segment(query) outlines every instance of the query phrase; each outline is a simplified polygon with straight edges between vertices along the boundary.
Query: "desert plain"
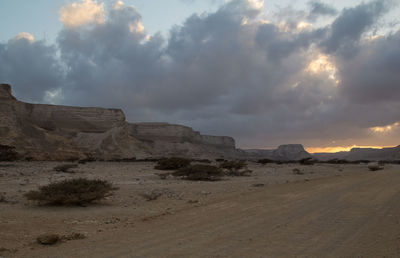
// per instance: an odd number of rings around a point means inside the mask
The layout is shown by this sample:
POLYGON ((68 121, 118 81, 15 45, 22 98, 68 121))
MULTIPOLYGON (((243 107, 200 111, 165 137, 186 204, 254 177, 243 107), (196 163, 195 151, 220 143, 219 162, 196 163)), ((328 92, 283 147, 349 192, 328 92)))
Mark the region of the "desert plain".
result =
POLYGON ((53 168, 62 163, 58 162, 1 162, 0 167, 0 257, 400 257, 400 166, 388 164, 383 170, 369 171, 366 164, 317 164, 313 165, 285 164, 260 164, 249 162, 247 167, 254 172, 249 177, 225 177, 220 181, 213 182, 201 181, 189 181, 169 177, 163 180, 155 174, 164 172, 154 169, 155 162, 92 162, 81 164, 70 173, 56 172, 53 168), (112 196, 92 205, 72 207, 39 205, 24 198, 24 193, 52 182, 81 177, 92 179, 102 179, 111 182, 118 188, 112 196), (41 245, 36 240, 38 236, 45 234, 69 235, 73 233, 85 235, 83 239, 60 241, 54 245, 41 245), (293 173, 296 168, 302 173, 293 173))

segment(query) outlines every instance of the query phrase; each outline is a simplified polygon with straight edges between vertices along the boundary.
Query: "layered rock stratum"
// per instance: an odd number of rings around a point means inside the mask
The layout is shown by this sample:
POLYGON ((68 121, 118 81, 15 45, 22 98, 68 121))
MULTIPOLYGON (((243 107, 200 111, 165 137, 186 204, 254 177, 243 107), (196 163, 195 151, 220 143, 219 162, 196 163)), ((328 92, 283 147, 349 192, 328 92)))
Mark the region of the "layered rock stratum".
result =
POLYGON ((0 145, 10 147, 16 152, 19 159, 40 160, 62 160, 85 159, 108 160, 153 158, 173 156, 181 156, 193 158, 220 157, 231 158, 239 155, 240 151, 236 149, 234 139, 226 136, 213 136, 203 135, 189 127, 164 123, 128 123, 122 110, 88 107, 76 107, 25 103, 17 100, 12 94, 10 85, 0 83, 0 145))

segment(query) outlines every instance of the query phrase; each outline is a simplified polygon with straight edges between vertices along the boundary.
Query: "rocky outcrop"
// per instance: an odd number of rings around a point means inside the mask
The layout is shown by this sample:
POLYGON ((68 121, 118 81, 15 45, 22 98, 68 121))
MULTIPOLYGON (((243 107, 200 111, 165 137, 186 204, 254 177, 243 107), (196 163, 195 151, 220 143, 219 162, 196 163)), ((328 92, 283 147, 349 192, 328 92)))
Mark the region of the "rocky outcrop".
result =
POLYGON ((196 158, 217 157, 236 157, 239 152, 235 147, 234 139, 230 137, 223 137, 202 135, 189 127, 164 123, 141 123, 133 124, 126 122, 124 113, 119 109, 111 109, 87 107, 74 107, 25 103, 17 100, 11 95, 11 87, 6 84, 0 84, 0 144, 13 148, 17 153, 19 158, 38 160, 59 160, 88 158, 110 160, 132 158, 149 158, 171 156, 183 156, 196 158))
POLYGON ((189 127, 185 126, 165 123, 137 123, 133 124, 130 124, 132 136, 146 144, 147 147, 153 150, 152 154, 158 157, 167 156, 184 156, 200 158, 215 157, 234 157, 238 156, 238 151, 235 147, 235 142, 232 137, 220 136, 213 136, 203 135, 189 127))
POLYGON ((16 100, 12 95, 11 90, 11 86, 7 84, 0 84, 0 99, 1 101, 16 100))
POLYGON ((388 148, 377 149, 369 148, 352 148, 349 152, 327 153, 316 153, 312 155, 317 159, 323 161, 334 159, 342 159, 350 161, 366 160, 375 161, 383 161, 388 160, 392 161, 396 160, 400 160, 400 146, 396 146, 398 147, 388 148))
POLYGON ((311 156, 304 148, 301 144, 286 144, 288 145, 283 145, 279 146, 276 150, 273 151, 273 157, 278 160, 300 160, 302 159, 311 157, 311 156))
POLYGON ((235 148, 235 142, 232 137, 220 136, 216 136, 202 135, 198 132, 189 127, 185 126, 165 123, 136 123, 131 125, 132 131, 132 135, 136 138, 145 141, 160 141, 178 143, 188 142, 196 144, 203 144, 223 148, 235 148))
POLYGON ((279 161, 295 161, 303 159, 312 157, 304 148, 301 144, 288 144, 286 145, 280 145, 277 149, 271 150, 257 149, 245 150, 246 156, 253 159, 269 159, 279 161))

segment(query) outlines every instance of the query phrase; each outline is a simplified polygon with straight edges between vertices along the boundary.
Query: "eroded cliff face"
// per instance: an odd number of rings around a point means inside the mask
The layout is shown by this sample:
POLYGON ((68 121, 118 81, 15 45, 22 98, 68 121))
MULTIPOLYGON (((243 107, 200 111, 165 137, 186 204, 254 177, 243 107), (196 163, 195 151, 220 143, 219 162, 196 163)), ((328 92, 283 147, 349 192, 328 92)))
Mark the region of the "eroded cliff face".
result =
POLYGON ((46 160, 61 160, 90 158, 104 160, 110 160, 130 158, 149 158, 171 156, 184 156, 194 158, 217 157, 232 157, 237 156, 238 152, 235 147, 234 139, 230 137, 204 136, 189 127, 164 123, 142 123, 132 124, 126 122, 124 113, 119 109, 112 109, 85 107, 75 107, 35 104, 31 104, 18 101, 11 95, 11 87, 6 84, 0 84, 0 144, 14 147, 21 159, 46 160))
POLYGON ((220 157, 233 158, 238 156, 239 152, 235 147, 235 142, 232 137, 220 136, 211 136, 203 135, 189 127, 185 126, 165 123, 136 123, 130 125, 132 132, 132 136, 141 141, 149 148, 153 150, 153 155, 157 157, 170 156, 180 156, 198 158, 220 157))
POLYGON ((198 144, 211 145, 216 147, 225 148, 235 148, 235 142, 232 137, 222 136, 216 136, 202 135, 198 132, 187 126, 177 125, 165 123, 134 123, 136 124, 131 124, 132 128, 132 135, 136 138, 145 141, 161 141, 177 143, 189 142, 191 143, 198 144))

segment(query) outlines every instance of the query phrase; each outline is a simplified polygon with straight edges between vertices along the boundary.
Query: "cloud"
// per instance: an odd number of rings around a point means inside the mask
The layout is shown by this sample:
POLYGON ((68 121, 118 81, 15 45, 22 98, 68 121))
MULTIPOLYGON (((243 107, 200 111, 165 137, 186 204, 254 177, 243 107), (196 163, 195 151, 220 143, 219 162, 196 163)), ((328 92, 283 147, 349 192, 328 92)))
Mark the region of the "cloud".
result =
MULTIPOLYGON (((90 0, 81 0, 78 2, 69 3, 65 5, 59 10, 60 20, 64 26, 71 27, 76 27, 91 23, 103 23, 105 18, 104 7, 104 3, 99 3, 95 0, 94 1, 90 0)), ((118 0, 117 5, 123 2, 119 1, 118 0)))
POLYGON ((362 3, 356 7, 343 9, 339 16, 332 24, 327 39, 322 42, 321 46, 324 47, 326 52, 331 53, 339 51, 344 55, 350 56, 357 51, 357 46, 363 33, 372 27, 383 15, 389 11, 392 5, 392 1, 382 0, 378 0, 366 3, 362 3))
POLYGON ((342 79, 340 87, 342 94, 352 101, 363 104, 371 104, 375 105, 379 103, 398 103, 400 96, 400 75, 398 72, 400 68, 400 30, 395 33, 384 37, 377 38, 376 40, 365 40, 361 42, 357 53, 352 59, 344 58, 337 58, 341 68, 340 75, 342 79))
POLYGON ((33 36, 33 35, 30 34, 26 32, 21 32, 17 34, 14 38, 16 40, 25 39, 29 41, 31 43, 33 43, 35 40, 33 36))
POLYGON ((310 1, 308 4, 310 8, 310 11, 308 17, 309 20, 314 21, 321 16, 335 16, 338 12, 335 8, 327 4, 317 1, 310 1))
POLYGON ((34 41, 32 36, 27 33, 19 33, 17 36, 5 43, 0 43, 0 77, 3 82, 13 84, 13 90, 18 97, 26 101, 39 102, 43 102, 46 92, 53 90, 63 84, 63 71, 56 57, 56 48, 53 46, 48 46, 42 41, 34 41))
MULTIPOLYGON (((293 12, 289 10, 272 17, 265 17, 262 1, 232 0, 226 2, 215 12, 190 15, 183 24, 172 27, 167 39, 160 34, 148 35, 142 24, 142 16, 133 6, 118 4, 104 10, 103 22, 86 22, 76 26, 64 26, 58 35, 57 44, 51 47, 40 41, 31 42, 25 37, 15 38, 4 44, 0 44, 0 59, 8 61, 0 64, 0 76, 13 85, 18 97, 26 100, 55 102, 59 104, 114 107, 123 108, 129 121, 164 121, 189 125, 205 133, 234 136, 241 147, 273 147, 280 144, 298 142, 310 146, 323 146, 333 141, 342 145, 393 145, 394 137, 399 136, 397 131, 385 136, 371 135, 371 128, 394 124, 399 121, 400 95, 399 85, 400 35, 397 31, 372 40, 365 37, 389 8, 386 1, 367 2, 341 11, 331 24, 324 27, 310 26, 304 29, 298 29, 298 24, 307 20, 309 11, 293 12)), ((327 6, 314 3, 311 13, 318 15, 335 15, 327 6)), ((103 3, 89 2, 101 7, 103 3)))

